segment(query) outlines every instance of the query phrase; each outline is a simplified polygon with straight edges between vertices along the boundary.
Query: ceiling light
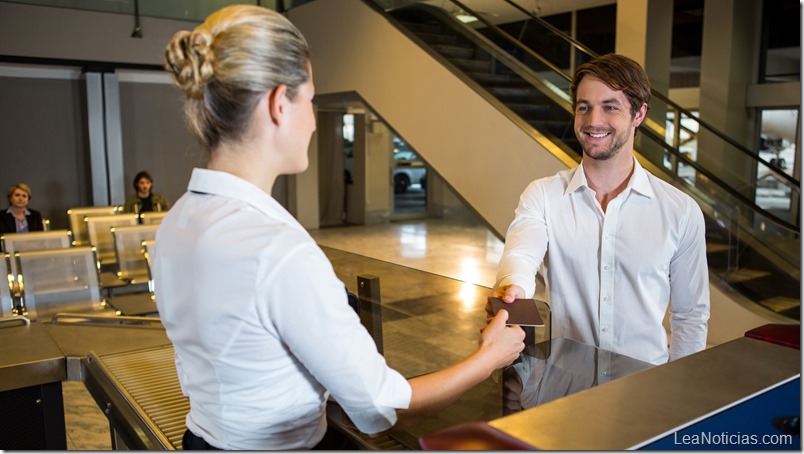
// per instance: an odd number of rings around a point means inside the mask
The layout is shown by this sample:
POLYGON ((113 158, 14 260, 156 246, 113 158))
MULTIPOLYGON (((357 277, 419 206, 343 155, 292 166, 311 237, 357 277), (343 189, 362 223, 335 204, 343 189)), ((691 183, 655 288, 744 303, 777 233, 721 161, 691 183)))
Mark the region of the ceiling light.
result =
POLYGON ((477 21, 478 19, 474 16, 463 13, 462 13, 455 15, 455 18, 463 23, 469 23, 477 21))

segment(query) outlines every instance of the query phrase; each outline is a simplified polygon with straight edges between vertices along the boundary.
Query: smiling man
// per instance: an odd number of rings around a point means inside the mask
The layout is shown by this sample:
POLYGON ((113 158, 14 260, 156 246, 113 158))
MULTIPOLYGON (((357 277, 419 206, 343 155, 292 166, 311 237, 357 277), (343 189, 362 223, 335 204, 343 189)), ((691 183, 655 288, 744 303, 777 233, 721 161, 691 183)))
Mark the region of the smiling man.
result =
POLYGON ((709 314, 709 287, 702 211, 689 196, 646 171, 635 159, 633 148, 637 128, 645 119, 649 108, 650 88, 647 76, 639 64, 623 55, 609 54, 594 59, 578 68, 573 77, 571 93, 575 117, 575 133, 584 150, 580 166, 532 182, 521 195, 515 218, 508 230, 493 295, 511 303, 516 298, 532 298, 536 289, 535 274, 541 272, 546 285, 545 292, 552 310, 553 336, 569 338, 657 365, 705 349, 709 314), (662 322, 669 309, 671 330, 670 343, 662 322))

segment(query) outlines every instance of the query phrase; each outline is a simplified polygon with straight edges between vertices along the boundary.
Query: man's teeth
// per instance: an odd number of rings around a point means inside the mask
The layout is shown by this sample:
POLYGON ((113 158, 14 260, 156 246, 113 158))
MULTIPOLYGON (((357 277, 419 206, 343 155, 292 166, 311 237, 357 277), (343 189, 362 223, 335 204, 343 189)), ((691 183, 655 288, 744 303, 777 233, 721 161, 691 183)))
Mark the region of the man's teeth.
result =
POLYGON ((604 137, 609 133, 589 133, 590 136, 594 138, 600 138, 604 137))

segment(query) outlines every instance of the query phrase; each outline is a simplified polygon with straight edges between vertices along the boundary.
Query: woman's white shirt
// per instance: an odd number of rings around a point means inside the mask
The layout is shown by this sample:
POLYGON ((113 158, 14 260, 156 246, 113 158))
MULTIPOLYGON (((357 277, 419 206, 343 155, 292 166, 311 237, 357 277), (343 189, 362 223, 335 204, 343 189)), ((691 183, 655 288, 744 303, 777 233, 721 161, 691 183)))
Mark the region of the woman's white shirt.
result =
POLYGON ((293 449, 314 447, 326 429, 325 408, 328 392, 340 404, 358 428, 367 433, 383 432, 396 422, 396 408, 408 408, 412 392, 406 379, 388 366, 347 301, 344 284, 337 278, 328 259, 302 226, 274 199, 253 184, 225 172, 194 168, 187 191, 165 217, 157 233, 154 258, 155 292, 161 320, 174 347, 179 378, 184 393, 191 399, 191 409, 187 417, 188 428, 214 446, 225 449, 293 449))

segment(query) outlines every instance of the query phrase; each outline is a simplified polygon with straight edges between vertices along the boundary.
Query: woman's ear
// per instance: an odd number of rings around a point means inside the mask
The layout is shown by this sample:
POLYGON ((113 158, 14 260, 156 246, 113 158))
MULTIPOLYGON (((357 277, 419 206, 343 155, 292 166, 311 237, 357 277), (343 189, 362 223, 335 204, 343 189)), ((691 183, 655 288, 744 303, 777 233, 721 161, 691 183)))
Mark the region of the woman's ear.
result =
POLYGON ((287 95, 287 86, 284 84, 280 84, 269 93, 268 104, 270 116, 273 123, 278 126, 282 122, 285 111, 287 107, 286 104, 288 100, 287 95))

